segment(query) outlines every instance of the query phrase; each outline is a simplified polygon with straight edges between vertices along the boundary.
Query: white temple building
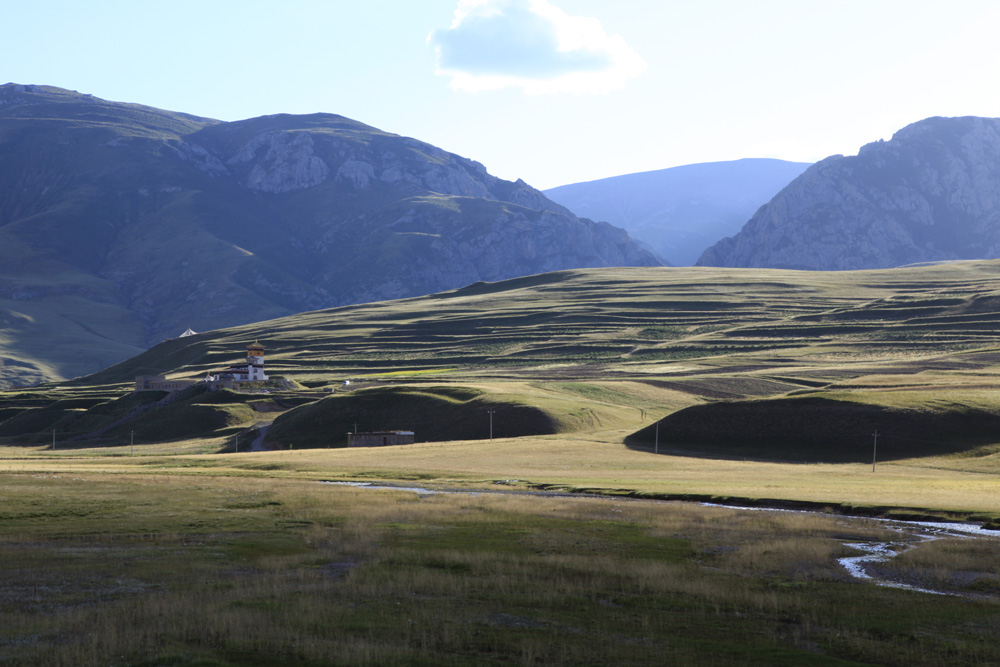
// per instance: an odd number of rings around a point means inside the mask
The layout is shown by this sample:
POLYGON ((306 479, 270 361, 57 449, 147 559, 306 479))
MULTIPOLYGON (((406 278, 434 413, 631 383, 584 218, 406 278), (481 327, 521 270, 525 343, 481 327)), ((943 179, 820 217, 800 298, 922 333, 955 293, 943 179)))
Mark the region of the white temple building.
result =
POLYGON ((265 348, 256 341, 247 347, 247 360, 245 364, 234 365, 222 370, 210 372, 206 378, 206 382, 218 383, 227 381, 240 382, 267 381, 268 377, 264 370, 264 354, 265 348))

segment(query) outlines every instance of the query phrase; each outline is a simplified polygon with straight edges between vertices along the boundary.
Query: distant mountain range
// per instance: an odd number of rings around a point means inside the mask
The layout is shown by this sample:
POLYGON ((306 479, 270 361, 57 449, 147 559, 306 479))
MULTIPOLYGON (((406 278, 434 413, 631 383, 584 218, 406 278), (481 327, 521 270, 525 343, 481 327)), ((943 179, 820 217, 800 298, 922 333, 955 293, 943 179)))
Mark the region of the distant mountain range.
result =
POLYGON ((579 215, 621 226, 633 237, 643 242, 663 259, 674 265, 693 265, 705 249, 725 237, 735 234, 758 209, 807 168, 810 164, 768 159, 744 159, 733 161, 695 164, 654 171, 624 175, 589 182, 566 185, 543 191, 548 197, 579 215))
POLYGON ((916 122, 897 132, 889 141, 880 141, 863 146, 857 156, 832 156, 809 168, 757 212, 736 236, 719 241, 700 257, 699 266, 762 267, 825 270, 887 268, 916 263, 964 259, 990 259, 1000 257, 1000 119, 971 117, 949 118, 935 117, 916 122))
POLYGON ((263 320, 313 309, 426 294, 466 285, 567 268, 660 265, 656 258, 613 225, 579 218, 522 181, 509 182, 491 176, 481 164, 416 140, 390 134, 335 114, 275 115, 228 123, 139 105, 111 102, 51 86, 0 85, 0 386, 71 377, 103 368, 190 328, 199 331, 263 320))

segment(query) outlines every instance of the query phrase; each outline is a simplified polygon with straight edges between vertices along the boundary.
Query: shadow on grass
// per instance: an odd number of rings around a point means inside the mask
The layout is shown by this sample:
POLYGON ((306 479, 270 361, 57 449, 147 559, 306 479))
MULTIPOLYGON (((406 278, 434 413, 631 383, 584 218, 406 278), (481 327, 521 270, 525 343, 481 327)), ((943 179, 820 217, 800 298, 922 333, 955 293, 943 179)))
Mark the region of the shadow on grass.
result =
POLYGON ((628 436, 624 442, 631 449, 652 450, 658 440, 659 451, 711 458, 744 459, 809 463, 863 463, 872 461, 874 455, 881 461, 950 454, 969 453, 1000 441, 1000 414, 976 409, 949 410, 903 409, 817 397, 721 402, 693 406, 679 411, 628 436))
POLYGON ((404 386, 375 388, 335 395, 290 411, 277 418, 266 436, 265 446, 272 449, 330 447, 342 447, 347 445, 347 433, 353 431, 414 431, 417 442, 433 442, 453 440, 487 440, 492 435, 498 438, 553 434, 558 432, 558 424, 555 418, 543 410, 529 405, 505 402, 481 390, 462 387, 439 386, 421 387, 404 386))

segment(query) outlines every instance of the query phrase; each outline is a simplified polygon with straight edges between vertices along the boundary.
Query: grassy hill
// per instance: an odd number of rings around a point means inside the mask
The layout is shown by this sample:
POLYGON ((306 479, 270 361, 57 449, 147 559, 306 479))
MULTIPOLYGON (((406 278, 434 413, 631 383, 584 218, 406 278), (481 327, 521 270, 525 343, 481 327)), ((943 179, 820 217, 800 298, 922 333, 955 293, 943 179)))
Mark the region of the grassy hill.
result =
POLYGON ((279 417, 267 435, 267 443, 276 448, 295 446, 302 447, 346 446, 348 432, 360 427, 361 431, 411 430, 419 442, 437 441, 487 439, 491 432, 497 437, 513 437, 557 433, 559 426, 551 411, 517 402, 508 396, 499 397, 481 389, 459 386, 411 386, 374 388, 332 396, 295 409, 279 417))
MULTIPOLYGON (((437 295, 319 311, 171 340, 102 372, 61 385, 0 395, 0 434, 12 442, 46 443, 52 427, 80 437, 95 419, 75 399, 110 401, 129 393, 134 375, 158 373, 194 378, 238 360, 247 344, 258 339, 267 349, 267 371, 311 389, 304 392, 272 387, 270 395, 244 394, 232 399, 242 407, 212 407, 214 418, 187 419, 191 426, 171 438, 224 436, 273 420, 270 445, 338 446, 357 421, 361 430, 417 429, 421 440, 487 438, 488 409, 496 409, 498 435, 606 433, 635 447, 652 446, 652 425, 661 419, 661 448, 700 455, 830 461, 866 460, 873 430, 881 430, 884 458, 989 450, 1000 409, 1000 336, 994 326, 1000 315, 1000 262, 983 261, 877 271, 826 273, 724 269, 597 269, 556 272, 496 283, 482 283, 437 295)), ((166 430, 151 429, 149 440, 168 440, 166 430)))
POLYGON ((730 401, 693 406, 676 412, 628 437, 626 443, 645 449, 659 445, 665 452, 692 451, 702 455, 797 462, 826 462, 831 463, 888 461, 971 452, 983 455, 1000 452, 1000 392, 996 386, 960 393, 949 392, 943 387, 927 386, 911 391, 868 391, 810 392, 806 395, 784 398, 730 401))
POLYGON ((233 360, 248 343, 259 339, 268 349, 268 369, 313 384, 358 377, 412 376, 484 379, 643 379, 675 384, 703 396, 772 393, 830 384, 841 378, 876 373, 908 374, 944 366, 991 365, 987 351, 999 342, 994 326, 1000 315, 1000 263, 986 261, 864 272, 811 272, 685 268, 601 269, 556 272, 495 283, 481 283, 438 295, 317 311, 171 341, 79 381, 77 385, 129 382, 135 374, 159 372, 200 373, 233 360))

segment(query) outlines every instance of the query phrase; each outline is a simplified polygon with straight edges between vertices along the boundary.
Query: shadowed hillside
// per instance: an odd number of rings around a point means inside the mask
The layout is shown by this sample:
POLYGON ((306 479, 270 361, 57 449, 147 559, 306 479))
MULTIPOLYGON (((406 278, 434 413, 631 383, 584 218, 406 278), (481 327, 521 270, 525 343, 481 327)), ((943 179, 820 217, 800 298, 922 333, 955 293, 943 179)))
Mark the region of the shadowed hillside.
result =
MULTIPOLYGON (((873 457, 887 461, 969 451, 1000 441, 1000 401, 991 409, 977 409, 961 403, 941 404, 928 403, 927 397, 913 396, 910 407, 889 406, 863 402, 860 395, 853 400, 833 399, 820 394, 816 396, 766 400, 722 402, 694 406, 678 411, 658 422, 658 440, 661 452, 684 452, 728 458, 748 458, 797 462, 872 462, 873 457), (875 432, 879 433, 876 452, 875 432)), ((654 448, 657 436, 657 426, 649 426, 628 437, 625 442, 633 447, 654 448)))
POLYGON ((440 386, 418 387, 378 388, 332 396, 289 412, 278 418, 266 436, 265 445, 273 448, 302 447, 341 447, 347 445, 347 432, 414 430, 417 442, 486 439, 490 437, 491 410, 493 434, 496 438, 551 434, 560 430, 556 417, 536 407, 503 401, 481 390, 456 386, 440 386))

